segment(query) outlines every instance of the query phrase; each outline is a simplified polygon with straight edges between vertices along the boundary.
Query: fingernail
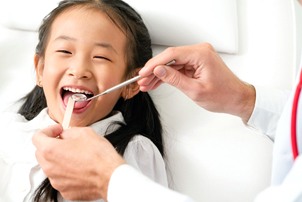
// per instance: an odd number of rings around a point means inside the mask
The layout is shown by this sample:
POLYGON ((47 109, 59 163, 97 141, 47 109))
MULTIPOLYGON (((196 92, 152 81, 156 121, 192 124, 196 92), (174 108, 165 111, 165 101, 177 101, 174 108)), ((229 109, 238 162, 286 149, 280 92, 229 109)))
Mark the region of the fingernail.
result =
POLYGON ((157 77, 161 78, 166 76, 166 69, 163 67, 160 67, 156 68, 154 73, 157 77))

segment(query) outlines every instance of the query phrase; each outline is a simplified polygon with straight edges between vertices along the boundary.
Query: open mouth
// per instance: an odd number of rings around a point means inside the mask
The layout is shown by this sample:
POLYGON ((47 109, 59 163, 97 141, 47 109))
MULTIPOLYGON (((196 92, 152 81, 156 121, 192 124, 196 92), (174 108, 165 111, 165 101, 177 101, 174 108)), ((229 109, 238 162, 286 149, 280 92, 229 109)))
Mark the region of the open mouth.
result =
MULTIPOLYGON (((91 93, 90 91, 77 88, 69 87, 63 87, 61 90, 61 96, 65 106, 67 106, 68 101, 69 97, 70 97, 74 94, 83 94, 88 98, 92 97, 94 95, 92 91, 91 93)), ((80 109, 84 108, 88 105, 89 101, 86 101, 82 102, 76 102, 74 108, 75 109, 80 109)))

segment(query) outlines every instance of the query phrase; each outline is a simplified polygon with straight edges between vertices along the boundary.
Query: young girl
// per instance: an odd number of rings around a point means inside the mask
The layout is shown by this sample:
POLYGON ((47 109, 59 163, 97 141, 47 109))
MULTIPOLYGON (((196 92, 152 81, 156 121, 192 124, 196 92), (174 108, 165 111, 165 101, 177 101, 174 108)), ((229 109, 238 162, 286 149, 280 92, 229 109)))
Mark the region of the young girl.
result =
MULTIPOLYGON (((31 141, 31 137, 36 131, 56 123, 62 123, 68 99, 73 93, 82 93, 88 96, 93 96, 121 82, 134 76, 138 71, 152 55, 150 36, 140 16, 131 7, 121 0, 64 0, 44 19, 39 31, 39 39, 34 60, 36 70, 37 84, 31 92, 25 97, 18 116, 14 116, 14 122, 5 125, 12 132, 6 133, 0 144, 0 201, 65 201, 60 194, 54 189, 38 164, 35 157, 35 149, 31 141)), ((72 116, 70 126, 91 126, 97 133, 106 137, 129 164, 135 167, 155 181, 167 186, 167 179, 164 162, 162 156, 164 152, 161 133, 162 129, 158 113, 151 99, 147 93, 140 92, 136 83, 90 101, 76 103, 72 116)))

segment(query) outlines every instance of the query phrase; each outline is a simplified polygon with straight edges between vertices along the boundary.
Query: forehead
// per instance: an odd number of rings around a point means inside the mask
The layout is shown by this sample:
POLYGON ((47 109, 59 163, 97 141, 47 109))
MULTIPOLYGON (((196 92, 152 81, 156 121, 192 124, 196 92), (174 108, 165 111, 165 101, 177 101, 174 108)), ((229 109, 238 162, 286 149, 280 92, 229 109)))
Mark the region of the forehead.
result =
POLYGON ((95 30, 99 28, 100 27, 112 28, 117 30, 120 29, 111 19, 105 12, 100 9, 83 5, 77 5, 79 6, 75 6, 67 8, 60 13, 54 20, 52 26, 59 25, 70 25, 82 27, 89 27, 92 29, 90 30, 95 30))
POLYGON ((51 36, 58 35, 66 35, 71 36, 75 38, 89 40, 102 40, 115 42, 122 43, 126 43, 126 37, 123 32, 111 19, 106 13, 99 9, 86 6, 74 6, 63 11, 55 18, 51 26, 51 36))

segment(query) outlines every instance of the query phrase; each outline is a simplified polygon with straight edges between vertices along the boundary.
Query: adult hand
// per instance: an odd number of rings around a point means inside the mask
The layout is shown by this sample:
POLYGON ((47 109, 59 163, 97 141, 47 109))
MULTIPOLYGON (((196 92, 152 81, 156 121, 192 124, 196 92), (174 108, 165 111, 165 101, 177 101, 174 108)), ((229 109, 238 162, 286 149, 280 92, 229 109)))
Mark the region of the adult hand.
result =
POLYGON ((107 200, 107 191, 110 178, 114 170, 125 162, 122 158, 105 138, 98 135, 90 128, 71 128, 63 131, 62 127, 59 125, 54 125, 38 132, 33 137, 33 142, 37 149, 36 152, 36 157, 41 167, 49 179, 53 187, 58 190, 65 199, 72 200, 93 200, 101 198, 107 200))
POLYGON ((254 87, 240 80, 226 65, 218 54, 210 44, 205 43, 196 45, 177 47, 172 47, 168 48, 164 51, 148 61, 143 69, 139 73, 143 78, 138 81, 141 91, 147 91, 155 89, 163 82, 167 83, 177 88, 202 107, 210 111, 228 113, 241 117, 244 122, 247 122, 253 110, 255 101, 255 91, 254 87), (173 60, 174 58, 177 62, 170 66, 161 65, 173 60))

